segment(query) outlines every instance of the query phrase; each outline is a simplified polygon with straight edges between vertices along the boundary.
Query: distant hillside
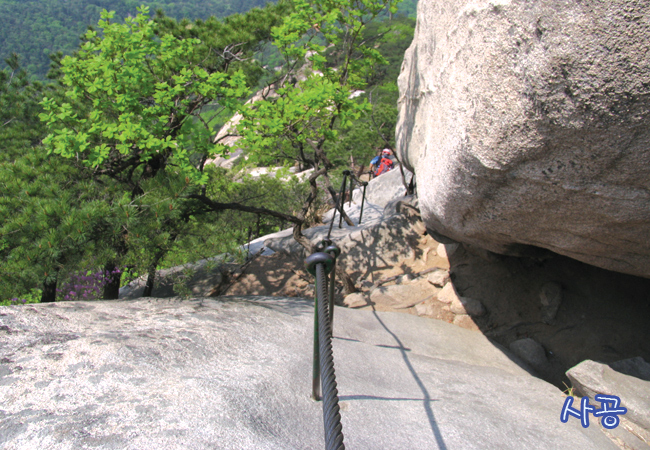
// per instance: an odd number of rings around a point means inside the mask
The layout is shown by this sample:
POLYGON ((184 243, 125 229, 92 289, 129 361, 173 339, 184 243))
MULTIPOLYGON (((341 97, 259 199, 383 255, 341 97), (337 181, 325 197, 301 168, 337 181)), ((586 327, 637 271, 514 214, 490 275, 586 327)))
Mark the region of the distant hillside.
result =
POLYGON ((68 54, 77 48, 80 36, 85 32, 88 26, 96 24, 99 19, 101 10, 105 9, 115 11, 120 18, 136 14, 136 8, 142 4, 150 6, 152 13, 161 8, 167 15, 176 18, 206 18, 212 15, 220 17, 247 11, 252 8, 266 4, 269 0, 159 0, 154 2, 138 0, 46 0, 34 1, 0 0, 0 57, 2 61, 13 52, 20 54, 22 65, 31 73, 43 78, 48 71, 50 61, 48 55, 52 52, 61 51, 68 54))
MULTIPOLYGON (((40 0, 36 1, 0 0, 0 67, 4 66, 2 61, 12 53, 21 55, 21 64, 31 74, 43 79, 49 68, 50 60, 48 55, 53 52, 61 51, 68 55, 78 47, 80 35, 84 34, 89 25, 96 25, 102 9, 116 11, 118 18, 136 14, 136 8, 142 4, 149 6, 152 13, 161 8, 167 15, 177 19, 185 18, 192 19, 206 18, 210 16, 224 17, 232 14, 245 12, 255 7, 260 7, 273 0, 159 0, 154 2, 138 0, 40 0)), ((417 0, 404 0, 399 7, 400 13, 409 17, 415 17, 417 0)))

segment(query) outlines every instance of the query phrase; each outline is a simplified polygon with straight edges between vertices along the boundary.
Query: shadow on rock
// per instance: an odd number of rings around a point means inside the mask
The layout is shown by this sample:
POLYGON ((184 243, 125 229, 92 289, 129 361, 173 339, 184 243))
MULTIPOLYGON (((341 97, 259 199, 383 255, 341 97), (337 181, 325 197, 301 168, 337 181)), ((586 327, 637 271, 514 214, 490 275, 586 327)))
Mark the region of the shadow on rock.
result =
POLYGON ((544 257, 538 259, 503 256, 469 246, 452 245, 455 251, 449 253, 451 283, 467 312, 468 317, 483 334, 508 349, 531 368, 536 374, 564 390, 570 385, 565 371, 585 360, 593 360, 608 364, 634 357, 641 357, 650 362, 650 330, 647 325, 647 319, 650 315, 650 280, 600 269, 551 252, 545 252, 544 257))

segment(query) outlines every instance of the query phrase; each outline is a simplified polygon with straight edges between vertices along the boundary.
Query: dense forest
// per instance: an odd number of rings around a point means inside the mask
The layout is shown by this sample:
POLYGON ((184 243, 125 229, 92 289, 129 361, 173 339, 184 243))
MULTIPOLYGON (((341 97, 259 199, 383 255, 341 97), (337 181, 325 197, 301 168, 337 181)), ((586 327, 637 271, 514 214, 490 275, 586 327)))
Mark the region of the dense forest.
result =
POLYGON ((175 18, 206 18, 210 16, 224 17, 232 14, 245 12, 254 7, 263 6, 268 0, 205 0, 185 1, 161 0, 153 2, 136 0, 50 0, 30 1, 0 0, 0 57, 5 58, 14 52, 22 56, 24 66, 29 72, 43 78, 49 69, 49 53, 60 51, 69 55, 79 44, 79 39, 89 26, 96 24, 100 13, 103 9, 116 12, 118 18, 136 14, 136 8, 142 4, 148 5, 152 10, 161 9, 168 15, 175 18))
POLYGON ((106 10, 70 56, 56 59, 48 82, 36 81, 15 55, 6 59, 7 67, 0 72, 0 304, 117 297, 119 287, 140 274, 147 278, 146 296, 154 287, 156 270, 222 254, 237 255, 237 248, 248 240, 291 225, 296 239, 309 246, 301 231, 315 222, 322 205, 333 201, 340 174, 355 160, 364 165, 381 148, 394 145, 397 93, 396 82, 404 52, 412 39, 415 21, 398 13, 394 0, 357 1, 283 0, 239 14, 197 20, 177 19, 144 7, 123 20, 106 10), (228 154, 229 147, 213 140, 221 125, 236 112, 243 117, 236 132, 249 159, 230 171, 208 163, 215 157, 228 154), (245 169, 253 165, 284 167, 275 177, 249 177, 245 169), (305 182, 288 175, 291 166, 315 169, 305 182), (247 102, 261 88, 266 94, 256 103, 247 102))
MULTIPOLYGON (((204 0, 186 1, 164 0, 153 1, 133 0, 46 0, 32 1, 0 0, 0 61, 15 53, 21 56, 23 67, 33 76, 43 79, 49 69, 50 61, 49 54, 56 52, 71 53, 79 46, 79 39, 90 25, 95 25, 102 9, 116 12, 116 17, 123 18, 136 15, 136 8, 142 4, 149 6, 152 12, 160 9, 171 18, 205 19, 211 16, 222 17, 247 11, 255 7, 263 7, 270 0, 204 0)), ((415 17, 415 7, 418 0, 405 0, 399 7, 399 12, 409 17, 415 17)))

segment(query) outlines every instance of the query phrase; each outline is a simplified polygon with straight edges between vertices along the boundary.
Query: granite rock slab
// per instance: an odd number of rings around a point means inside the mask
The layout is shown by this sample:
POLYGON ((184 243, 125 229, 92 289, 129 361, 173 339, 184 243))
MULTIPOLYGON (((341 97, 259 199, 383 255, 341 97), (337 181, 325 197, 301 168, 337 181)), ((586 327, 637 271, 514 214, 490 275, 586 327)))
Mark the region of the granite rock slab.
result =
MULTIPOLYGON (((312 302, 297 298, 224 297, 215 299, 155 299, 124 301, 73 302, 0 308, 0 448, 14 450, 53 449, 313 449, 324 448, 321 404, 310 400, 312 336, 312 302)), ((334 350, 346 447, 352 449, 616 449, 598 428, 583 429, 576 420, 562 425, 558 419, 564 398, 560 390, 526 373, 507 353, 480 334, 438 321, 397 313, 379 313, 338 308, 335 313, 334 350)))

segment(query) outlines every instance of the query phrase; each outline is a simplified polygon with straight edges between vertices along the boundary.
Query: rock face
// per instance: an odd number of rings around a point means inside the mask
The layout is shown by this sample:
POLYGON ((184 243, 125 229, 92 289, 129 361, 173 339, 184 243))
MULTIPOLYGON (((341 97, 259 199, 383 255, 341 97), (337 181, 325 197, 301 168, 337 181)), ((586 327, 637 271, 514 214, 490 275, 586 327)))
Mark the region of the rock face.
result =
MULTIPOLYGON (((394 169, 371 180, 366 189, 365 203, 368 203, 384 207, 391 201, 396 198, 406 195, 406 189, 402 181, 402 175, 397 164, 394 169)), ((361 204, 363 193, 361 188, 356 188, 353 193, 353 201, 358 204, 361 204)), ((404 170, 404 176, 407 183, 411 180, 412 174, 409 170, 404 170)))
MULTIPOLYGON (((650 372, 650 365, 641 358, 635 358, 617 362, 611 365, 635 375, 626 374, 604 364, 589 360, 584 361, 569 370, 566 374, 579 393, 590 398, 595 405, 600 407, 599 403, 595 401, 595 395, 599 394, 619 396, 622 406, 627 408, 627 413, 620 417, 623 428, 629 430, 636 437, 643 439, 645 446, 641 443, 633 444, 628 446, 636 449, 647 449, 650 436, 650 382, 645 379, 650 372), (635 376, 640 374, 642 378, 635 376)), ((628 444, 628 439, 623 435, 619 435, 624 441, 628 444)))
POLYGON ((418 22, 413 43, 406 53, 399 81, 400 94, 397 145, 404 165, 416 173, 421 212, 429 229, 452 239, 473 244, 503 254, 526 254, 538 246, 609 270, 650 277, 650 101, 650 3, 637 1, 557 0, 421 0, 418 5, 418 22))
MULTIPOLYGON (((414 197, 403 197, 390 201, 382 211, 377 205, 365 204, 362 224, 350 227, 343 222, 343 228, 338 228, 339 215, 335 219, 335 225, 332 230, 331 238, 341 248, 341 255, 336 262, 352 276, 357 277, 367 272, 374 267, 384 267, 396 263, 401 259, 414 256, 414 245, 420 236, 417 232, 417 225, 421 223, 419 213, 414 205, 414 197)), ((286 231, 276 237, 265 240, 264 245, 274 251, 295 254, 304 255, 304 250, 294 239, 290 231, 286 231)), ((303 231, 314 245, 327 237, 329 225, 320 225, 303 231)), ((346 202, 346 211, 354 211, 350 216, 354 223, 358 223, 359 206, 353 203, 349 210, 346 202)))
MULTIPOLYGON (((0 448, 17 450, 116 449, 207 449, 268 450, 324 448, 322 403, 310 401, 313 307, 309 301, 294 298, 226 297, 220 299, 71 302, 20 307, 0 307, 0 448)), ((529 375, 484 336, 446 323, 398 313, 383 313, 336 308, 333 344, 345 445, 352 449, 481 449, 617 449, 597 427, 583 429, 577 419, 561 425, 559 417, 564 398, 558 388, 529 375)))

